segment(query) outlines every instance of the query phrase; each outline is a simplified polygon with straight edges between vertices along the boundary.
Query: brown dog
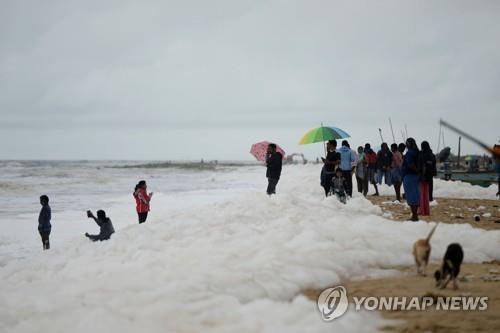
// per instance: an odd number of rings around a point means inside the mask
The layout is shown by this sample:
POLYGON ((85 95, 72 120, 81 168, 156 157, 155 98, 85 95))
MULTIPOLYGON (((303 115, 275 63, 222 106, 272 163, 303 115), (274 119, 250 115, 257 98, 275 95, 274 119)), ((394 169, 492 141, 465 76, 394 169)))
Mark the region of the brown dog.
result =
POLYGON ((417 274, 421 275, 426 276, 425 270, 429 260, 431 249, 430 240, 436 228, 439 223, 436 224, 432 229, 426 239, 421 239, 416 241, 413 246, 413 253, 415 260, 417 268, 417 274))

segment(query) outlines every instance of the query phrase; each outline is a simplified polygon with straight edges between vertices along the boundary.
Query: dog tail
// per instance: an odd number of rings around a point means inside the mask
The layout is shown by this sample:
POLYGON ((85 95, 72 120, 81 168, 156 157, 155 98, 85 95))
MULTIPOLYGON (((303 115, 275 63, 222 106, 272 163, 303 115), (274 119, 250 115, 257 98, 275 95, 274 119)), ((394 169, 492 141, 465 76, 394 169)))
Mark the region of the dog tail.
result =
POLYGON ((433 234, 439 223, 438 221, 434 227, 433 227, 428 236, 426 240, 426 242, 428 245, 433 234))

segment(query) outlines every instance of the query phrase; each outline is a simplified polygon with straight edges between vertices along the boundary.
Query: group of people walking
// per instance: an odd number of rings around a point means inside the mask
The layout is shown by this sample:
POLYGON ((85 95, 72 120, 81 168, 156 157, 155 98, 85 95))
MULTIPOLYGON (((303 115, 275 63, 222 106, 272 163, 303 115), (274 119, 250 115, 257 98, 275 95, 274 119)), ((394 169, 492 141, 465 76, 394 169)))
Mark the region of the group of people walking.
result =
MULTIPOLYGON (((49 204, 49 197, 43 194, 40 198, 40 203, 42 207, 39 214, 38 223, 38 230, 41 238, 44 251, 50 249, 50 236, 52 227, 51 222, 52 217, 51 208, 49 204)), ((138 215, 139 224, 146 222, 148 214, 150 210, 150 202, 154 192, 147 193, 147 182, 141 179, 135 187, 133 194, 136 204, 136 211, 138 215)), ((87 212, 87 217, 93 219, 100 228, 99 234, 93 235, 85 232, 86 237, 93 241, 101 241, 108 240, 115 231, 110 218, 106 216, 106 212, 103 210, 99 210, 96 212, 97 218, 89 209, 87 212)))
MULTIPOLYGON (((402 201, 401 187, 403 186, 405 198, 411 210, 410 220, 418 222, 418 215, 430 215, 430 201, 433 201, 433 177, 437 175, 436 158, 427 141, 423 141, 419 149, 416 142, 413 138, 408 138, 405 143, 392 143, 389 149, 388 143, 382 143, 380 150, 376 154, 369 143, 358 147, 356 152, 350 148, 349 142, 345 139, 341 143, 341 147, 337 150, 337 140, 329 140, 326 145, 326 156, 322 158, 323 166, 321 170, 320 183, 324 190, 325 196, 334 195, 341 201, 345 203, 347 197, 352 197, 353 187, 353 175, 356 179, 357 190, 365 196, 368 196, 369 184, 373 185, 375 191, 374 196, 379 196, 378 185, 384 184, 394 187, 396 200, 402 201)), ((268 179, 267 195, 276 194, 276 187, 281 174, 283 155, 276 151, 276 144, 269 144, 266 159, 267 170, 266 175, 268 179)))

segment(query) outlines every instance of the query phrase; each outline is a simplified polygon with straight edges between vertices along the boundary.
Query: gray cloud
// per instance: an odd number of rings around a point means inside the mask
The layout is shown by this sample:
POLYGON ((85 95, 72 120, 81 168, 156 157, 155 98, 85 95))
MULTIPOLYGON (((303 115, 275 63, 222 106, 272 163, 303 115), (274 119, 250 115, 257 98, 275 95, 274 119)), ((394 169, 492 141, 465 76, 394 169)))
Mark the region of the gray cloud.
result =
MULTIPOLYGON (((0 140, 10 143, 0 150, 0 158, 166 158, 248 158, 248 144, 263 139, 276 140, 291 151, 303 151, 315 157, 322 149, 297 146, 297 142, 306 130, 321 123, 336 125, 350 131, 353 143, 378 142, 378 127, 383 128, 385 139, 389 139, 388 117, 392 117, 398 140, 405 123, 416 140, 428 139, 435 148, 437 143, 438 119, 442 117, 492 143, 498 141, 500 94, 500 49, 497 44, 500 4, 495 1, 483 1, 479 4, 466 1, 415 2, 387 1, 324 1, 105 1, 6 1, 0 14, 0 140), (136 143, 154 138, 156 147, 136 143)), ((456 136, 446 132, 447 144, 456 142, 456 136)), ((465 142, 464 149, 477 153, 477 148, 465 142)))

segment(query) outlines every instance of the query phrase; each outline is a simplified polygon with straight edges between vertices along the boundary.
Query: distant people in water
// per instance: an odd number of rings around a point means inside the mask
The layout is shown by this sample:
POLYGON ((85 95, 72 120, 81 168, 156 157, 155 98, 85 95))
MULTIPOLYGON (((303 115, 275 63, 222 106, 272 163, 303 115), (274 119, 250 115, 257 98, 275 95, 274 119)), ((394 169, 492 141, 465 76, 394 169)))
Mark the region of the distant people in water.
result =
POLYGON ((150 212, 150 202, 153 196, 153 192, 147 193, 147 186, 146 181, 142 180, 135 186, 135 189, 133 195, 136 201, 136 212, 137 210, 139 224, 146 222, 148 215, 149 210, 150 212))
POLYGON ((267 169, 266 172, 266 176, 268 180, 267 193, 270 196, 276 193, 276 187, 281 175, 282 167, 282 163, 283 157, 281 153, 276 150, 276 146, 274 143, 270 143, 267 148, 266 161, 266 165, 267 169))
POLYGON ((321 158, 324 165, 323 166, 321 171, 320 180, 321 186, 324 188, 325 194, 326 197, 330 194, 332 178, 335 176, 335 171, 337 166, 340 162, 340 154, 336 150, 337 144, 337 140, 329 140, 327 144, 327 153, 325 158, 321 158))
POLYGON ((47 250, 50 249, 50 243, 49 238, 51 231, 51 209, 49 205, 49 197, 46 195, 41 195, 40 198, 40 203, 42 207, 39 214, 38 223, 38 230, 42 240, 43 250, 47 250))
POLYGON ((106 215, 105 211, 101 210, 97 210, 97 219, 90 210, 87 213, 87 217, 93 219, 97 224, 100 228, 100 233, 96 235, 92 235, 85 233, 86 237, 93 241, 102 241, 110 239, 111 235, 115 232, 113 225, 110 219, 106 215))
POLYGON ((341 148, 339 149, 340 157, 340 168, 342 172, 342 176, 344 179, 345 188, 346 194, 350 197, 352 197, 352 192, 353 188, 352 181, 352 175, 353 175, 357 159, 356 154, 352 150, 347 140, 343 140, 341 148))
POLYGON ((403 176, 403 184, 406 196, 406 200, 411 209, 412 214, 410 218, 411 221, 418 221, 418 209, 420 202, 419 173, 419 151, 416 143, 413 138, 408 138, 406 142, 407 151, 403 158, 402 172, 403 176))

